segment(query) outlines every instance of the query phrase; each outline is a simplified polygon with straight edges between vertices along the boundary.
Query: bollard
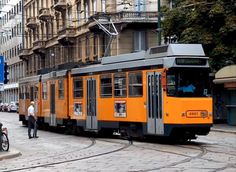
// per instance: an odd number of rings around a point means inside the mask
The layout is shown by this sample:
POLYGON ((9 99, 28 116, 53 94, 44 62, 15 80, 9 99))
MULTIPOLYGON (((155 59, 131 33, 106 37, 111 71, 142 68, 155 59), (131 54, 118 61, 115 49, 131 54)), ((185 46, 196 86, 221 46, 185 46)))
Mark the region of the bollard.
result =
POLYGON ((2 151, 2 123, 0 121, 0 151, 2 151))

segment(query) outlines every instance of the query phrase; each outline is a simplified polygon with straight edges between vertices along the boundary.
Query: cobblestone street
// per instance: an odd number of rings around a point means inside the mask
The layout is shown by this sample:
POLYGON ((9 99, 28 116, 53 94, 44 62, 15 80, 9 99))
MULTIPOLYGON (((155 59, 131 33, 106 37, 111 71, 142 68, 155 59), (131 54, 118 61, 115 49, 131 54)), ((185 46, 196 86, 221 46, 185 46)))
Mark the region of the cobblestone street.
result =
POLYGON ((114 171, 118 172, 129 171, 207 171, 223 171, 232 172, 236 170, 236 137, 235 133, 228 133, 211 131, 208 136, 200 137, 196 140, 190 143, 181 145, 177 144, 165 144, 149 142, 142 142, 134 141, 134 145, 129 145, 127 140, 103 138, 92 138, 60 134, 39 130, 39 138, 29 140, 27 134, 27 128, 22 126, 18 119, 18 115, 14 113, 5 113, 1 112, 0 115, 1 122, 9 129, 10 149, 15 149, 20 151, 21 155, 17 157, 0 161, 0 171, 87 171, 91 172, 104 171, 114 171))

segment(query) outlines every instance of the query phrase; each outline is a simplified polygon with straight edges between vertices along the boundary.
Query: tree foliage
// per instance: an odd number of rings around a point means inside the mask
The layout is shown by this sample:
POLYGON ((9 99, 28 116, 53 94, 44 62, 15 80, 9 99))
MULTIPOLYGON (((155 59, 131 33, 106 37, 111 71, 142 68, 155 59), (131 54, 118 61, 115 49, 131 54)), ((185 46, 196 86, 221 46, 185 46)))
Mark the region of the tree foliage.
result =
POLYGON ((175 7, 171 9, 167 8, 162 8, 163 18, 162 28, 163 30, 163 35, 166 41, 169 41, 171 37, 176 36, 179 43, 199 43, 203 44, 206 55, 210 57, 210 62, 212 69, 217 70, 231 63, 236 64, 236 1, 234 0, 175 0, 175 7))

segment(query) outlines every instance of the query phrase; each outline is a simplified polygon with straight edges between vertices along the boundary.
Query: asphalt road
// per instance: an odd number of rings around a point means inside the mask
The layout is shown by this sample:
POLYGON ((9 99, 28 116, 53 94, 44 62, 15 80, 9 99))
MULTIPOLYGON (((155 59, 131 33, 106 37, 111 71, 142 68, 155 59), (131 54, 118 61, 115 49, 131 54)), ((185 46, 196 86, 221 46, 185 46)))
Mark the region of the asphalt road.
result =
POLYGON ((186 144, 176 144, 145 141, 142 142, 134 141, 133 145, 129 145, 128 140, 109 138, 94 138, 77 136, 61 134, 53 132, 38 130, 39 139, 28 139, 27 128, 22 126, 16 113, 8 113, 0 112, 0 121, 9 129, 10 149, 15 149, 21 151, 21 156, 0 161, 0 171, 59 171, 66 171, 71 172, 75 171, 96 172, 121 172, 134 171, 138 172, 149 171, 165 171, 169 172, 173 171, 214 172, 219 171, 236 172, 236 135, 232 133, 216 132, 211 131, 208 136, 200 137, 196 140, 186 144))

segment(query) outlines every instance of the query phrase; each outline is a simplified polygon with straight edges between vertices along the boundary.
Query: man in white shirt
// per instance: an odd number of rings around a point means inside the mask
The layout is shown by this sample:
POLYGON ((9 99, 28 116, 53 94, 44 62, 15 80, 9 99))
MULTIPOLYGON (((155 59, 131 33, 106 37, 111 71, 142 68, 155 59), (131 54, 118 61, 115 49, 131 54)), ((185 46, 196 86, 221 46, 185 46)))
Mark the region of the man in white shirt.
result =
POLYGON ((34 138, 38 138, 37 133, 37 127, 35 114, 34 103, 32 100, 31 103, 29 107, 28 108, 28 133, 29 139, 33 138, 34 136, 34 138), (31 135, 31 131, 32 127, 34 129, 33 133, 33 137, 31 135))

